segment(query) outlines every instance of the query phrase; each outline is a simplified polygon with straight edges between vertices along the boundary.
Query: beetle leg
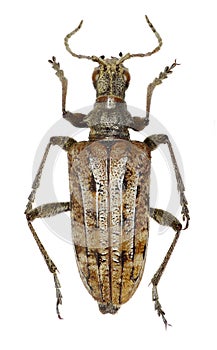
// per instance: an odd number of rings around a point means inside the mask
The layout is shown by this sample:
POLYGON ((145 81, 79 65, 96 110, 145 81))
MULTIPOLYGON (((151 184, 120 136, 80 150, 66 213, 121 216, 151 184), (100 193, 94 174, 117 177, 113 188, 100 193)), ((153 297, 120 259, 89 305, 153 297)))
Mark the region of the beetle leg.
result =
POLYGON ((65 112, 65 106, 66 102, 67 90, 68 83, 67 79, 64 75, 64 71, 60 69, 60 65, 59 62, 56 62, 56 58, 54 55, 51 60, 48 60, 49 63, 52 64, 52 67, 56 72, 57 77, 60 79, 62 86, 62 112, 65 112))
POLYGON ((58 137, 51 137, 49 142, 46 148, 41 162, 39 168, 32 185, 32 191, 29 197, 28 196, 29 201, 26 208, 28 210, 32 209, 32 205, 35 199, 36 194, 37 190, 39 187, 43 169, 49 152, 51 145, 57 145, 63 149, 63 150, 68 151, 73 145, 76 141, 73 138, 61 136, 56 136, 58 137))
POLYGON ((85 114, 79 113, 72 113, 68 111, 64 111, 66 112, 63 112, 63 118, 70 122, 73 126, 83 128, 88 128, 88 126, 87 122, 84 121, 84 119, 86 116, 85 114))
POLYGON ((64 72, 61 68, 60 70, 60 66, 59 62, 56 61, 56 57, 54 55, 51 59, 47 61, 52 65, 52 68, 57 72, 55 73, 61 82, 62 86, 62 107, 63 117, 77 127, 88 127, 86 123, 83 122, 84 117, 86 117, 86 115, 85 114, 77 113, 72 113, 68 111, 67 112, 65 108, 66 106, 66 99, 67 93, 68 81, 66 77, 64 76, 64 72))
POLYGON ((167 75, 172 73, 172 69, 179 65, 175 60, 173 64, 170 67, 168 66, 165 67, 164 71, 160 72, 159 76, 153 80, 153 82, 148 85, 147 89, 146 106, 146 119, 148 120, 149 118, 151 102, 152 95, 154 90, 156 86, 161 84, 165 78, 166 79, 169 76, 167 75))
POLYGON ((57 202, 53 203, 49 203, 41 205, 35 208, 30 210, 26 210, 26 214, 27 218, 28 221, 32 221, 37 218, 41 218, 54 216, 56 215, 70 210, 70 202, 57 202))
POLYGON ((154 301, 155 305, 155 309, 157 312, 159 316, 161 316, 166 328, 168 324, 169 325, 165 317, 165 313, 162 309, 162 307, 159 301, 158 291, 157 290, 157 286, 160 280, 165 269, 174 249, 179 237, 182 226, 178 219, 170 213, 161 209, 156 209, 150 208, 150 216, 160 224, 166 226, 173 228, 176 233, 176 234, 169 249, 166 254, 163 261, 151 280, 152 286, 152 300, 154 301))
POLYGON ((70 205, 69 201, 64 203, 50 203, 43 205, 40 206, 31 210, 26 209, 26 216, 29 228, 44 258, 50 272, 53 274, 56 291, 56 296, 57 300, 56 309, 58 316, 61 320, 61 318, 58 305, 62 304, 62 295, 60 290, 61 286, 59 280, 57 276, 57 272, 58 270, 56 266, 49 256, 46 250, 40 240, 31 222, 32 221, 36 218, 50 217, 50 216, 54 215, 70 210, 70 205))
POLYGON ((57 304, 56 305, 56 310, 59 318, 61 318, 58 306, 62 303, 62 296, 60 290, 60 283, 57 276, 57 268, 49 256, 46 250, 42 244, 31 222, 36 218, 48 217, 60 213, 70 210, 70 202, 51 203, 45 204, 33 209, 32 208, 37 190, 39 187, 43 169, 50 149, 51 145, 57 145, 64 149, 64 150, 68 151, 76 141, 72 138, 59 136, 61 137, 52 137, 49 142, 47 146, 40 165, 32 186, 32 191, 29 197, 25 212, 27 220, 28 225, 33 236, 40 250, 51 273, 53 274, 56 291, 57 304))
POLYGON ((188 207, 188 203, 187 201, 184 193, 185 189, 180 172, 178 166, 173 150, 171 143, 167 135, 163 134, 154 134, 156 135, 152 135, 145 139, 144 143, 146 143, 150 149, 152 151, 157 148, 160 144, 167 144, 170 154, 174 169, 177 182, 177 187, 178 191, 180 194, 180 203, 182 207, 182 211, 181 212, 183 216, 183 220, 185 221, 186 219, 186 223, 185 230, 188 226, 188 224, 190 219, 188 207))
POLYGON ((146 103, 146 114, 145 118, 139 117, 134 117, 133 119, 133 123, 130 127, 134 130, 139 131, 144 129, 149 123, 149 119, 151 102, 153 92, 156 86, 161 84, 163 81, 165 79, 169 76, 167 75, 172 73, 172 69, 179 65, 175 60, 173 64, 169 67, 170 66, 165 67, 164 71, 160 72, 159 76, 154 79, 152 83, 149 84, 147 88, 146 103))
POLYGON ((176 232, 181 230, 182 228, 182 226, 178 219, 170 213, 161 209, 151 208, 150 209, 150 216, 161 225, 166 226, 168 226, 174 229, 176 232))

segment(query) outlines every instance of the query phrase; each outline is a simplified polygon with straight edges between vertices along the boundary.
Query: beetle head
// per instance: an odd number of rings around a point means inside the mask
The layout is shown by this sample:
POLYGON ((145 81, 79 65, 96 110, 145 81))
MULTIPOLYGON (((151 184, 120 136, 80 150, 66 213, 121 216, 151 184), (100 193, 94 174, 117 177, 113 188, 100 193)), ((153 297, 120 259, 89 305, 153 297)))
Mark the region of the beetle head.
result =
POLYGON ((129 85, 130 79, 130 75, 128 69, 120 62, 121 60, 115 57, 111 57, 110 59, 105 59, 101 55, 101 61, 98 67, 95 68, 92 75, 92 79, 95 90, 96 88, 96 93, 97 101, 102 101, 106 97, 112 97, 118 101, 123 101, 125 96, 125 92, 129 85))
POLYGON ((77 28, 67 35, 64 40, 65 46, 68 52, 73 56, 80 59, 83 58, 91 60, 100 64, 94 71, 92 77, 94 86, 96 90, 97 96, 97 100, 107 97, 111 97, 119 99, 121 101, 123 101, 125 96, 125 92, 128 87, 130 79, 130 75, 127 68, 123 66, 123 62, 128 59, 135 57, 145 57, 150 56, 160 50, 162 44, 162 40, 160 36, 152 24, 149 20, 147 16, 145 16, 148 24, 152 31, 155 35, 158 41, 158 46, 151 51, 146 53, 132 54, 128 53, 123 56, 120 53, 120 58, 111 57, 110 59, 105 59, 104 56, 96 57, 98 56, 90 56, 78 54, 74 53, 69 46, 68 41, 71 37, 73 35, 81 28, 83 21, 81 21, 77 28))

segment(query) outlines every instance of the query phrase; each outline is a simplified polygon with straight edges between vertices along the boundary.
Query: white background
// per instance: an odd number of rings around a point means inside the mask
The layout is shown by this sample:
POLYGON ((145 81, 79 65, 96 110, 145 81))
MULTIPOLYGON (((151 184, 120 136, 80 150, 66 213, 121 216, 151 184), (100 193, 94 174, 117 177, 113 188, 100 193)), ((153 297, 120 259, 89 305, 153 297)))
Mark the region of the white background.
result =
POLYGON ((190 349, 205 348, 211 350, 217 348, 216 333, 216 266, 216 176, 214 168, 216 163, 216 77, 216 17, 215 2, 156 0, 122 2, 115 0, 106 1, 63 0, 31 1, 19 0, 2 2, 0 11, 1 85, 1 229, 0 257, 1 261, 0 294, 1 349, 77 349, 82 348, 95 349, 190 349), (132 80, 127 96, 128 104, 145 109, 146 85, 167 65, 171 64, 175 58, 182 64, 174 70, 174 74, 155 91, 152 106, 152 114, 166 126, 178 146, 184 165, 186 191, 191 215, 190 230, 184 231, 159 287, 160 297, 169 322, 174 326, 165 331, 162 321, 156 316, 151 299, 151 288, 147 285, 158 266, 172 239, 173 233, 169 231, 162 235, 158 235, 158 226, 152 222, 148 257, 144 277, 135 295, 115 316, 99 314, 97 305, 85 290, 79 278, 73 253, 72 247, 49 232, 43 223, 36 225, 42 241, 59 268, 64 303, 61 309, 64 320, 58 320, 55 313, 55 294, 52 277, 45 264, 28 229, 23 213, 31 187, 33 159, 41 139, 46 132, 61 116, 61 87, 47 61, 52 55, 56 55, 69 80, 68 109, 72 111, 94 103, 94 91, 91 84, 91 75, 94 64, 86 60, 80 61, 70 56, 64 49, 63 37, 84 19, 83 29, 71 41, 71 46, 77 53, 114 56, 119 53, 149 51, 157 42, 143 19, 146 13, 162 36, 164 43, 162 50, 151 58, 128 60, 125 65, 130 69, 132 80))

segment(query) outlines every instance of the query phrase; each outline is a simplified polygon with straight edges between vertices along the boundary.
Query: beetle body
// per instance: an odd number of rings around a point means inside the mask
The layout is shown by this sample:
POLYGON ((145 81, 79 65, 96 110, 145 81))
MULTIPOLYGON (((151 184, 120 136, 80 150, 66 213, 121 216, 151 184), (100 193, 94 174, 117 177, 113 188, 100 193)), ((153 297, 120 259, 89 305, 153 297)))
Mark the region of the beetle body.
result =
POLYGON ((159 223, 173 228, 176 233, 175 237, 162 263, 151 281, 152 285, 152 297, 158 314, 168 326, 158 297, 157 286, 178 239, 182 226, 178 219, 168 212, 161 209, 149 207, 151 152, 161 144, 167 144, 175 172, 182 210, 183 220, 187 220, 186 229, 190 218, 188 212, 187 201, 184 194, 184 187, 172 147, 167 135, 152 135, 142 142, 130 140, 129 128, 140 131, 148 124, 151 99, 154 88, 163 81, 177 64, 176 60, 170 67, 165 68, 153 82, 148 85, 147 94, 146 117, 132 117, 128 111, 125 99, 125 93, 130 83, 130 75, 127 68, 123 65, 124 61, 133 57, 141 57, 150 56, 158 51, 162 44, 162 39, 146 16, 148 24, 158 40, 158 46, 153 50, 144 54, 127 54, 118 58, 112 57, 108 60, 103 57, 79 55, 72 52, 68 44, 68 39, 80 29, 82 23, 64 39, 66 48, 74 57, 88 59, 99 63, 92 75, 93 84, 96 91, 96 101, 90 114, 72 113, 65 110, 65 105, 67 90, 67 81, 54 56, 50 61, 62 84, 62 112, 65 119, 77 127, 90 127, 89 141, 83 141, 79 142, 67 136, 52 137, 46 149, 34 181, 25 212, 29 227, 45 260, 48 267, 54 278, 57 300, 56 310, 60 319, 59 304, 63 303, 56 267, 41 242, 32 224, 33 219, 52 216, 69 210, 71 214, 72 235, 80 277, 88 291, 97 302, 102 313, 116 313, 122 304, 127 302, 135 292, 141 280, 145 264, 149 231, 149 216, 159 223), (70 198, 69 202, 47 203, 32 209, 50 147, 56 145, 67 151, 68 159, 70 198))
POLYGON ((149 187, 150 165, 150 153, 145 145, 139 142, 132 142, 122 139, 109 139, 90 142, 79 142, 69 153, 69 164, 71 203, 71 212, 73 239, 80 276, 86 288, 98 303, 101 312, 115 313, 119 308, 121 304, 125 303, 134 293, 141 279, 144 268, 148 236, 149 214, 149 187))

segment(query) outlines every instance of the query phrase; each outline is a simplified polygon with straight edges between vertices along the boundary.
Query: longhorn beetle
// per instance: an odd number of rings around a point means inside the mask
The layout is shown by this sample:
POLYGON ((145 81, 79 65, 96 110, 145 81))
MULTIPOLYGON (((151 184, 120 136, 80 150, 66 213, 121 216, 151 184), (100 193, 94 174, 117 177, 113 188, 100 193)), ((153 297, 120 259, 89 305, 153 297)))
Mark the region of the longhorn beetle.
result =
POLYGON ((82 281, 89 292, 98 303, 100 312, 115 314, 123 303, 127 302, 135 292, 141 280, 145 264, 149 231, 149 216, 160 224, 171 227, 175 232, 175 236, 169 249, 161 265, 151 280, 152 288, 152 298, 158 315, 162 317, 164 324, 168 325, 164 312, 159 301, 157 286, 178 240, 182 226, 178 219, 168 212, 163 210, 149 207, 149 196, 151 152, 162 144, 167 144, 170 153, 177 182, 177 187, 180 197, 181 211, 186 230, 190 218, 186 199, 184 193, 185 189, 170 141, 167 135, 157 134, 148 137, 142 142, 130 140, 129 128, 139 131, 148 125, 151 101, 153 90, 170 74, 177 64, 175 60, 171 67, 167 67, 147 86, 146 117, 132 117, 128 111, 125 99, 125 93, 130 81, 130 75, 127 68, 123 64, 126 60, 136 57, 148 57, 159 51, 162 45, 162 39, 146 15, 147 22, 158 41, 158 45, 151 52, 135 54, 119 54, 119 58, 113 57, 109 58, 76 54, 69 48, 68 40, 82 27, 82 20, 79 26, 65 37, 65 46, 68 52, 75 58, 90 60, 99 64, 94 70, 92 77, 94 87, 96 91, 96 101, 92 110, 86 115, 79 113, 72 113, 65 110, 67 90, 67 80, 54 56, 49 61, 61 82, 62 86, 62 107, 63 117, 75 126, 83 128, 90 127, 89 140, 79 142, 69 137, 57 136, 51 137, 34 180, 25 213, 29 227, 50 271, 54 277, 57 298, 56 311, 60 319, 59 305, 63 303, 57 273, 57 269, 41 242, 32 224, 33 219, 48 217, 68 211, 71 213, 72 234, 78 268, 82 281), (33 209, 36 192, 39 187, 43 169, 50 149, 55 144, 67 152, 68 160, 70 196, 70 201, 44 204, 33 209))

